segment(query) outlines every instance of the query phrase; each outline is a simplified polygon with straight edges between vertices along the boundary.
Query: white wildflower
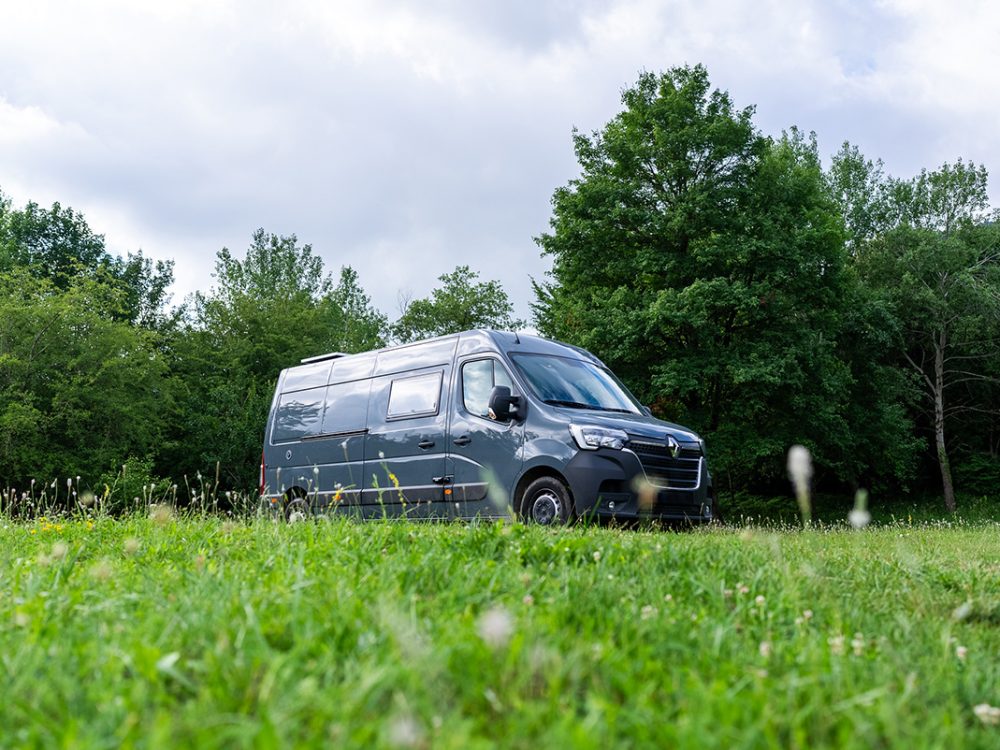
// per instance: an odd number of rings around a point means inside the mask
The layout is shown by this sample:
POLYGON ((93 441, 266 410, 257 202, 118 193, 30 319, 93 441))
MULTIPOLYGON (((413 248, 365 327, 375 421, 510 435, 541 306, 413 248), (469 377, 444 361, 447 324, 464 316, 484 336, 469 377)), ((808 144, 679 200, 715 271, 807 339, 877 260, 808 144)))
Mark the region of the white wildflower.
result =
POLYGON ((973 709, 973 712, 980 721, 985 724, 995 726, 1000 725, 1000 707, 995 707, 986 703, 976 705, 973 709))
POLYGON ((391 746, 402 748, 411 748, 421 746, 424 741, 424 730, 415 717, 407 714, 395 717, 388 726, 387 738, 391 746))
POLYGON ((488 610, 481 615, 477 624, 477 630, 480 637, 486 644, 493 648, 500 648, 506 645, 513 632, 513 619, 505 608, 497 606, 488 610))
POLYGON ((856 529, 861 529, 867 526, 871 520, 871 514, 865 509, 853 508, 848 515, 848 520, 851 526, 856 529))
POLYGON ((811 516, 810 483, 813 473, 812 459, 808 449, 800 445, 794 445, 789 450, 787 460, 787 468, 789 477, 792 483, 804 522, 809 523, 811 516))

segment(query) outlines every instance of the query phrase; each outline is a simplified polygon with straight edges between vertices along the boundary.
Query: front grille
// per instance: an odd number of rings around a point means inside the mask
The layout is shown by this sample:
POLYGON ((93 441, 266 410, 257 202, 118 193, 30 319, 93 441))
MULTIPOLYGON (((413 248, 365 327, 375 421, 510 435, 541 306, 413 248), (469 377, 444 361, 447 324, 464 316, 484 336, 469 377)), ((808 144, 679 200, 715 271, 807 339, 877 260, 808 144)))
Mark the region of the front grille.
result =
POLYGON ((677 457, 673 457, 665 444, 639 440, 630 439, 627 447, 637 455, 650 483, 659 487, 694 490, 699 486, 701 470, 701 453, 699 449, 682 448, 677 457))

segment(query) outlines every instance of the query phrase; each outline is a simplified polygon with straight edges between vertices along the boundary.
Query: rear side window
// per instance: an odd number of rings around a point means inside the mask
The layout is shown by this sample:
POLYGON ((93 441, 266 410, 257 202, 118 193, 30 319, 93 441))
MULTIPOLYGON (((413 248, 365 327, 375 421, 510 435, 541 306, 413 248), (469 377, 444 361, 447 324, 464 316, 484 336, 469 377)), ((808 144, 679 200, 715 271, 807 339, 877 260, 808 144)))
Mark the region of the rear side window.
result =
POLYGON ((442 372, 435 372, 430 374, 393 380, 391 386, 387 415, 387 419, 394 419, 437 414, 440 396, 442 372))
POLYGON ((495 385, 503 385, 513 389, 513 385, 505 369, 495 359, 484 359, 465 363, 462 368, 462 385, 463 401, 465 408, 469 413, 484 417, 488 416, 488 404, 490 392, 495 385))
POLYGON ((285 442, 300 439, 321 433, 325 401, 326 386, 281 395, 277 409, 272 434, 272 442, 285 442))
POLYGON ((329 386, 327 390, 327 398, 322 430, 324 434, 330 434, 361 431, 367 427, 367 416, 369 393, 372 382, 368 379, 329 386))

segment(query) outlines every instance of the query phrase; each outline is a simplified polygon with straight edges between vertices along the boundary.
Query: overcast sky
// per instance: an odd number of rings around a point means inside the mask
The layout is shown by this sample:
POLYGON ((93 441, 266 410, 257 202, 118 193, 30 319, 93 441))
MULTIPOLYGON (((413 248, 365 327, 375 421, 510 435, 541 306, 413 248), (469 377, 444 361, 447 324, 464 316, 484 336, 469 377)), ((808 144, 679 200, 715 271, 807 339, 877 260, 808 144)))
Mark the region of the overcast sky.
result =
POLYGON ((521 317, 529 317, 530 277, 540 278, 548 266, 532 239, 547 228, 552 191, 576 175, 571 129, 595 130, 620 110, 620 93, 643 69, 657 71, 681 64, 706 63, 714 85, 729 90, 738 106, 757 105, 757 126, 772 135, 791 125, 816 132, 825 157, 849 139, 900 177, 962 156, 1000 172, 1000 6, 990 2, 778 0, 740 3, 725 0, 581 2, 550 0, 309 1, 255 2, 92 0, 88 3, 0 0, 0 189, 17 203, 58 201, 82 211, 115 254, 140 248, 153 257, 176 259, 175 300, 210 285, 215 252, 224 245, 241 254, 256 227, 311 243, 335 274, 344 263, 355 267, 376 304, 394 318, 399 291, 426 296, 439 276, 461 263, 505 283, 521 317))

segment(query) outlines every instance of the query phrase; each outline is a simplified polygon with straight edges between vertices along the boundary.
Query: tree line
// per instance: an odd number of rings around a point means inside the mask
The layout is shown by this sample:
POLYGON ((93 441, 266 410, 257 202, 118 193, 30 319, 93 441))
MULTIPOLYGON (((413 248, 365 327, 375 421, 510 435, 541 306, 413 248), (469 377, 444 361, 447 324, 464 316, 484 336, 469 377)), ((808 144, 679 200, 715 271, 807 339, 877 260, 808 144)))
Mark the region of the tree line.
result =
MULTIPOLYGON (((536 240, 553 267, 545 279, 536 280, 532 323, 542 334, 588 348, 602 358, 658 416, 693 427, 706 436, 717 485, 724 491, 773 489, 781 483, 787 446, 800 442, 812 450, 825 488, 939 489, 949 509, 955 509, 955 491, 991 493, 1000 479, 1000 232, 988 200, 986 168, 960 160, 906 180, 888 176, 882 165, 846 143, 824 169, 815 137, 793 128, 776 138, 760 133, 751 108, 737 109, 728 93, 712 88, 705 68, 698 66, 644 74, 622 94, 622 111, 596 133, 573 133, 580 175, 553 193, 551 227, 536 240)), ((504 287, 463 266, 443 275, 428 297, 410 300, 395 321, 374 306, 350 265, 332 275, 308 243, 258 230, 241 257, 224 248, 217 253, 213 286, 171 306, 172 264, 137 253, 115 256, 80 214, 61 205, 16 207, 0 192, 0 485, 20 489, 57 477, 81 477, 97 490, 122 478, 121 467, 142 481, 211 475, 225 488, 253 488, 265 421, 278 371, 302 358, 326 351, 354 352, 475 327, 521 328, 504 287)))

